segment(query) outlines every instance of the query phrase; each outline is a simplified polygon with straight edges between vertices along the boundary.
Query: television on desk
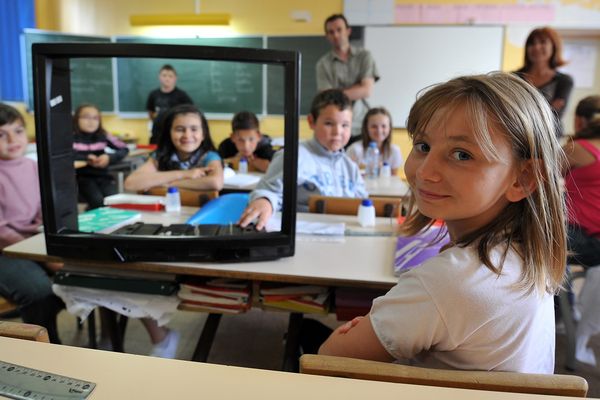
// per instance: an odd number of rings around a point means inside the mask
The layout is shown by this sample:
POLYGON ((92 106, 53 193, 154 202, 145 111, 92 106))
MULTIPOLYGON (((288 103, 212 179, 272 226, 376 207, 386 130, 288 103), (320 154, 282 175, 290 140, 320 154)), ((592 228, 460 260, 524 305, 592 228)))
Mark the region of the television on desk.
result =
MULTIPOLYGON (((147 44, 55 43, 32 45, 35 118, 45 239, 48 254, 65 258, 111 260, 124 262, 137 261, 254 261, 293 256, 295 244, 296 186, 299 104, 299 76, 300 54, 293 52, 258 49, 202 46, 147 44), (149 73, 143 69, 158 71, 161 65, 168 63, 175 64, 180 76, 185 72, 188 80, 203 80, 202 93, 190 93, 201 109, 210 116, 215 113, 222 114, 229 118, 233 112, 250 108, 259 111, 266 111, 265 95, 273 95, 281 99, 280 119, 285 143, 283 181, 283 206, 281 212, 281 229, 274 232, 255 232, 224 237, 218 236, 128 236, 109 234, 84 233, 78 230, 78 194, 73 157, 72 113, 77 104, 73 104, 73 99, 90 101, 85 98, 86 88, 94 88, 93 83, 86 84, 86 79, 93 80, 94 75, 88 71, 97 59, 100 67, 110 60, 113 74, 130 74, 127 78, 113 76, 112 82, 127 82, 131 86, 124 92, 118 88, 112 88, 115 95, 115 108, 122 102, 128 101, 139 109, 142 119, 145 112, 135 102, 136 79, 149 73), (266 73, 276 73, 280 78, 277 87, 267 88, 266 73), (222 93, 227 82, 238 82, 233 93, 222 93), (82 71, 79 65, 87 65, 88 72, 82 71), (198 101, 195 95, 205 97, 198 101), (203 108, 203 101, 210 110, 203 108)), ((157 86, 156 77, 154 82, 139 82, 138 86, 157 86)))

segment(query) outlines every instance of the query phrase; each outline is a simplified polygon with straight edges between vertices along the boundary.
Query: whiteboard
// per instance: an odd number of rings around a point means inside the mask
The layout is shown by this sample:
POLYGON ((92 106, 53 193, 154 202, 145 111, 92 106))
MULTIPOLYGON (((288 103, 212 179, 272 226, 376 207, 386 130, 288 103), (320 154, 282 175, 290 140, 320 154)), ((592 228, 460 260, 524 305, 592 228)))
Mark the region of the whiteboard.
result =
POLYGON ((394 127, 405 127, 409 111, 419 91, 433 84, 446 81, 456 76, 483 73, 501 70, 503 48, 504 28, 499 26, 373 26, 365 28, 365 48, 371 52, 376 62, 380 78, 374 86, 372 94, 368 100, 370 107, 385 106, 391 112, 394 127))

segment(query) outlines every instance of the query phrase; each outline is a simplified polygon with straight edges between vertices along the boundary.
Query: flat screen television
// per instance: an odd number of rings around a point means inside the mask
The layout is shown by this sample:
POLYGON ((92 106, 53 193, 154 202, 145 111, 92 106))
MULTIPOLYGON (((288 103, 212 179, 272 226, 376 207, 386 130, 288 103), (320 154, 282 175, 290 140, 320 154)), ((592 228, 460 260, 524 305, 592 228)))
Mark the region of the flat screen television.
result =
POLYGON ((186 45, 102 43, 53 43, 49 44, 34 44, 32 48, 36 136, 46 248, 49 255, 75 259, 108 260, 123 262, 144 261, 253 261, 293 256, 295 247, 296 187, 299 105, 299 76, 300 54, 296 52, 260 49, 186 45), (92 102, 106 93, 94 92, 94 66, 98 65, 98 75, 106 64, 110 65, 114 85, 130 85, 126 90, 113 87, 114 111, 119 113, 119 102, 131 101, 129 107, 138 107, 143 118, 143 105, 135 106, 135 91, 146 90, 135 86, 149 85, 157 86, 158 67, 166 62, 177 66, 181 83, 183 70, 189 83, 198 93, 189 93, 194 100, 199 97, 198 107, 210 116, 222 114, 222 119, 231 118, 232 112, 251 108, 264 115, 267 109, 266 96, 277 96, 279 104, 275 119, 280 122, 281 132, 270 132, 284 138, 283 205, 281 211, 281 229, 270 232, 255 232, 224 237, 216 236, 129 236, 109 234, 84 233, 78 230, 78 195, 73 150, 72 115, 77 105, 72 100, 92 102), (155 71, 154 82, 140 82, 136 84, 136 79, 148 74, 145 68, 155 71), (235 82, 234 93, 226 93, 226 85, 235 82), (211 110, 205 110, 202 103, 210 104, 211 110), (81 65, 86 65, 87 71, 81 71, 81 65))

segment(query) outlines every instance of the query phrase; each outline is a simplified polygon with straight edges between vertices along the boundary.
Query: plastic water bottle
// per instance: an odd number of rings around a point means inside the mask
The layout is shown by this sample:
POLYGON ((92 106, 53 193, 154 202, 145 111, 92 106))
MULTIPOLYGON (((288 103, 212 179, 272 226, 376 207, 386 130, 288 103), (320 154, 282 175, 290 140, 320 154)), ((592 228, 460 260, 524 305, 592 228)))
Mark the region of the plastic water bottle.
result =
POLYGON ((238 172, 240 173, 244 173, 244 174, 248 172, 248 163, 246 157, 241 157, 239 161, 238 168, 238 172))
POLYGON ((358 213, 357 215, 359 224, 364 227, 370 227, 375 226, 375 216, 376 218, 375 207, 370 199, 363 199, 358 209, 358 213))
POLYGON ((365 159, 366 169, 366 178, 372 179, 376 179, 379 174, 379 163, 380 155, 378 147, 376 142, 372 141, 369 145, 366 151, 365 159))
POLYGON ((168 187, 166 195, 165 208, 166 212, 171 213, 179 213, 181 210, 181 206, 180 195, 179 191, 177 187, 168 187))
POLYGON ((382 180, 389 181, 391 177, 391 168, 388 162, 383 162, 382 167, 380 173, 380 177, 382 180))

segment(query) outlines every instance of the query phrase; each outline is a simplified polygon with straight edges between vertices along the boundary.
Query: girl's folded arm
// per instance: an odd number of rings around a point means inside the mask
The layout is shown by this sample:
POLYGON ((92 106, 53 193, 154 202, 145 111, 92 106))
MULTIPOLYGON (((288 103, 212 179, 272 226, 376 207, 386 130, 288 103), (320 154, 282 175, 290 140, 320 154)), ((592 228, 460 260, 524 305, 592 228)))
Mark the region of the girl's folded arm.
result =
POLYGON ((376 335, 369 315, 361 319, 354 325, 349 328, 347 324, 343 325, 335 330, 319 349, 319 354, 326 355, 338 356, 389 362, 395 360, 386 350, 381 343, 376 335))

